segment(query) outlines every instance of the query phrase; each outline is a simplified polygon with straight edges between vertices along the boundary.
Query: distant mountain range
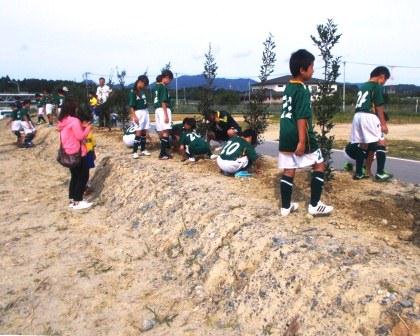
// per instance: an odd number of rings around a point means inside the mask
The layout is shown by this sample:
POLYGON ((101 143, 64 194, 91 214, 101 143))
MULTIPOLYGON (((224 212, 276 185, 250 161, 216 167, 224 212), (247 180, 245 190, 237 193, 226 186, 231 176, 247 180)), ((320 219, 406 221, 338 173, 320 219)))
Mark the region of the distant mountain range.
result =
MULTIPOLYGON (((226 78, 216 78, 213 84, 215 89, 223 89, 237 91, 241 92, 248 91, 249 85, 253 85, 256 81, 251 79, 245 78, 232 79, 226 78)), ((201 74, 199 75, 185 75, 178 77, 177 81, 178 83, 178 90, 181 90, 185 88, 190 88, 201 87, 206 85, 206 81, 203 75, 201 74)), ((176 83, 175 78, 170 84, 169 88, 174 90, 176 87, 176 83)), ((132 83, 126 86, 132 88, 134 83, 132 83)), ((150 86, 154 86, 154 81, 150 86)))

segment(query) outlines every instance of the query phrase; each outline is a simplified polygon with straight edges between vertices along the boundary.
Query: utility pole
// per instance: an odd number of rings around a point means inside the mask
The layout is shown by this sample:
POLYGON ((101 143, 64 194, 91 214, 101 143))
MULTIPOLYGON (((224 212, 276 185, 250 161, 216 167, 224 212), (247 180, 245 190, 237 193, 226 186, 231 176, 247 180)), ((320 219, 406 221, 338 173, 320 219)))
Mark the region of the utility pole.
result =
POLYGON ((175 73, 175 77, 176 93, 176 107, 178 107, 178 73, 175 73))
POLYGON ((14 84, 17 86, 17 92, 19 95, 20 91, 20 86, 18 81, 15 81, 9 80, 9 83, 14 84))
POLYGON ((346 63, 344 60, 343 65, 343 114, 345 111, 345 107, 346 101, 345 103, 346 86, 346 63))
POLYGON ((418 112, 419 100, 417 97, 416 102, 416 115, 418 112))
POLYGON ((251 96, 251 89, 250 78, 248 81, 248 102, 250 102, 251 96))

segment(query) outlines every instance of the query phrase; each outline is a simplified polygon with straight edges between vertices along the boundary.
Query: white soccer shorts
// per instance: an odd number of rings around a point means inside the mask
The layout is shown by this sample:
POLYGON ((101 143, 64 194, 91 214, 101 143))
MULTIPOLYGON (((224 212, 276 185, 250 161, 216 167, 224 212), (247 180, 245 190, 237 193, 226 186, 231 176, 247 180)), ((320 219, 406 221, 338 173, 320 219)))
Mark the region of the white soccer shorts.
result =
POLYGON ((157 108, 155 111, 155 116, 156 130, 159 132, 172 129, 172 116, 171 111, 168 107, 167 110, 167 111, 169 122, 167 123, 164 122, 164 113, 163 108, 157 108))
POLYGON ((218 157, 217 158, 217 163, 220 169, 225 172, 229 174, 233 174, 244 168, 248 166, 249 161, 247 156, 241 157, 236 160, 223 160, 220 156, 218 157))
POLYGON ((147 109, 142 109, 144 110, 137 110, 136 109, 135 114, 138 119, 138 123, 134 123, 133 121, 134 130, 137 131, 148 130, 150 127, 149 113, 147 109))
POLYGON ((54 105, 52 104, 46 104, 45 108, 46 114, 47 115, 49 115, 53 113, 53 111, 54 105))
POLYGON ((278 167, 282 169, 295 169, 308 167, 316 164, 324 162, 321 150, 318 149, 312 153, 306 154, 299 156, 291 152, 279 152, 278 161, 278 167))
POLYGON ((381 129, 380 121, 376 114, 371 113, 357 112, 354 116, 352 124, 351 135, 350 143, 360 143, 364 144, 377 142, 384 138, 381 129))

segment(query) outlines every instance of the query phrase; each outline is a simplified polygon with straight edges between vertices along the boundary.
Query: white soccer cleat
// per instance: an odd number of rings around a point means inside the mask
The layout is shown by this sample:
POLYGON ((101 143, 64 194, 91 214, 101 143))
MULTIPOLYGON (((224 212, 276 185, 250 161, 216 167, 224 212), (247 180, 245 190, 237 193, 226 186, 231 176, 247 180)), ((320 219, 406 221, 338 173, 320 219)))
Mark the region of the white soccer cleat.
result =
POLYGON ((331 206, 326 205, 322 202, 320 200, 316 206, 311 206, 313 205, 309 204, 308 209, 309 214, 314 215, 312 216, 322 215, 326 215, 330 214, 333 210, 333 207, 331 206))
POLYGON ((132 156, 133 159, 138 159, 139 157, 138 153, 133 153, 132 156))
POLYGON ((196 162, 196 159, 193 157, 189 157, 188 160, 190 162, 196 162))
POLYGON ((210 157, 211 160, 214 160, 218 158, 218 155, 214 154, 213 153, 210 157))
POLYGON ((93 204, 93 203, 88 202, 84 200, 80 201, 75 203, 72 208, 72 209, 77 210, 82 210, 90 208, 93 204))
POLYGON ((145 150, 141 152, 141 155, 144 156, 151 156, 151 153, 149 151, 145 150))
POLYGON ((281 216, 286 217, 284 216, 288 216, 291 212, 295 212, 299 207, 298 203, 296 203, 292 202, 289 208, 281 208, 280 213, 281 211, 281 216))

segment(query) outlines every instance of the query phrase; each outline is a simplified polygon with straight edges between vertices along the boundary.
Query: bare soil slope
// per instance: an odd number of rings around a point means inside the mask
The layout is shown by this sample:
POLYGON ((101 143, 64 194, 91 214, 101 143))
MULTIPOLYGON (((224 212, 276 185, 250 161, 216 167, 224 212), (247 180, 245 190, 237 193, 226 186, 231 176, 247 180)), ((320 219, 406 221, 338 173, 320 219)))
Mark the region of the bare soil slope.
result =
POLYGON ((420 335, 420 187, 396 183, 380 184, 367 181, 354 184, 349 175, 338 174, 325 199, 336 207, 335 215, 325 218, 311 218, 306 215, 307 173, 302 171, 297 178, 295 196, 301 206, 299 212, 284 219, 280 217, 277 189, 279 172, 270 158, 263 159, 257 177, 246 181, 225 177, 218 173, 215 162, 201 161, 190 166, 175 160, 163 162, 154 157, 133 161, 121 143, 119 133, 98 132, 98 165, 93 179, 95 207, 86 213, 75 213, 67 209, 68 172, 54 161, 59 139, 55 130, 41 127, 32 150, 15 149, 11 133, 1 123, 0 134, 0 330, 1 334, 110 335, 218 335, 420 335))

